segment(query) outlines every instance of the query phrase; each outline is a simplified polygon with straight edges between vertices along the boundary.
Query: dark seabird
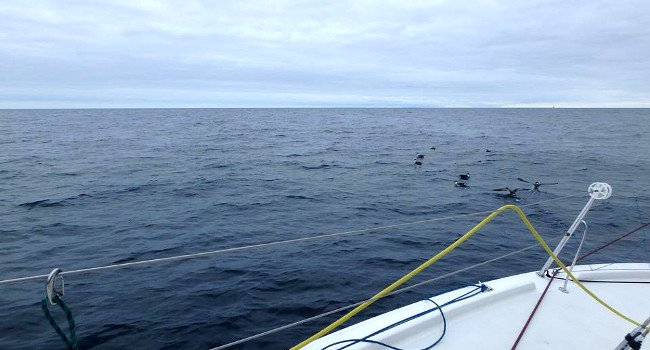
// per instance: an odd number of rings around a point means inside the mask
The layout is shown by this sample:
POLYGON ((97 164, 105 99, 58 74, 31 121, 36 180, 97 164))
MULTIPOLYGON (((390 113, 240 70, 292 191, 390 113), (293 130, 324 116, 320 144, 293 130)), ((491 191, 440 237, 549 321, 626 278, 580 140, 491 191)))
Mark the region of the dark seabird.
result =
POLYGON ((464 174, 462 174, 458 175, 458 179, 455 182, 455 186, 458 187, 466 187, 466 180, 467 182, 470 178, 470 174, 468 173, 464 174))
POLYGON ((424 155, 417 153, 414 159, 414 164, 417 165, 422 165, 422 161, 424 157, 424 155))
MULTIPOLYGON (((541 183, 537 181, 533 183, 532 182, 533 187, 531 191, 536 192, 538 192, 541 185, 556 185, 560 183, 541 183)), ((527 183, 532 183, 521 178, 516 178, 520 181, 527 183)))
POLYGON ((436 150, 436 147, 430 147, 430 150, 436 150))
POLYGON ((506 187, 504 188, 495 189, 492 191, 507 191, 508 193, 507 195, 511 197, 516 198, 517 196, 516 194, 519 189, 518 188, 514 188, 512 189, 508 187, 506 187))
POLYGON ((491 150, 486 148, 485 151, 486 152, 488 153, 493 152, 491 150))

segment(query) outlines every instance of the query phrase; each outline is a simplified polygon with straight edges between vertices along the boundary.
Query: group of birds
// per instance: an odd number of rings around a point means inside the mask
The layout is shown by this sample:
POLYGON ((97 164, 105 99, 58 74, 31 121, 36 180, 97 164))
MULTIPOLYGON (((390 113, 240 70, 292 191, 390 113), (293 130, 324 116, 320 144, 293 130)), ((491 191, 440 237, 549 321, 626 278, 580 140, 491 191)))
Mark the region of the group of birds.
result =
MULTIPOLYGON (((535 192, 539 192, 540 190, 539 191, 540 186, 545 185, 555 185, 560 184, 556 182, 554 183, 541 183, 537 181, 533 182, 532 183, 528 181, 521 178, 517 178, 517 180, 530 184, 532 184, 532 189, 530 189, 530 191, 535 192)), ((512 188, 506 187, 504 188, 500 188, 492 190, 495 191, 504 191, 508 192, 507 195, 511 197, 517 197, 517 191, 522 189, 520 188, 512 188)))
MULTIPOLYGON (((519 181, 530 184, 532 185, 532 189, 527 189, 532 192, 540 192, 539 188, 543 185, 555 185, 560 184, 556 182, 554 183, 542 183, 538 181, 532 182, 526 180, 521 178, 517 178, 519 181)), ((463 174, 459 174, 457 179, 454 183, 456 187, 467 187, 467 183, 471 177, 469 172, 463 174)), ((517 192, 523 189, 521 188, 515 188, 505 187, 503 188, 492 189, 494 191, 503 192, 507 192, 506 196, 514 198, 517 198, 517 192)), ((424 158, 424 154, 417 153, 414 159, 414 164, 418 166, 422 164, 424 158)), ((485 152, 489 153, 493 151, 488 149, 485 149, 485 152)), ((432 150, 435 150, 435 147, 431 147, 432 150)))
MULTIPOLYGON (((540 192, 539 188, 543 185, 556 185, 560 183, 540 183, 539 181, 531 182, 521 178, 517 178, 517 180, 533 185, 531 189, 527 189, 532 192, 540 192)), ((515 188, 505 187, 501 188, 493 189, 493 191, 502 192, 507 192, 506 196, 514 198, 518 198, 516 193, 521 190, 526 190, 521 188, 515 188)), ((466 182, 470 179, 470 173, 465 173, 467 174, 462 174, 458 175, 458 179, 455 182, 455 186, 460 187, 465 187, 467 186, 466 182)))

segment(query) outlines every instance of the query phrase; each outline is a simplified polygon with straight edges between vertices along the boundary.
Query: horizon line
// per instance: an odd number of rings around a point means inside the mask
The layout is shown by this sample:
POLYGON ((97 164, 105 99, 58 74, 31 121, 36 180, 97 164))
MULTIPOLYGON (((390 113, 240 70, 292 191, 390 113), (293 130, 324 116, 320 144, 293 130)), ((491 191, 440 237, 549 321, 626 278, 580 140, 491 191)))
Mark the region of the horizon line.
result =
POLYGON ((24 108, 0 108, 0 111, 23 110, 89 110, 110 109, 117 110, 140 109, 649 109, 650 107, 529 107, 525 106, 519 107, 436 107, 387 107, 375 106, 361 107, 357 106, 353 107, 347 106, 329 106, 297 107, 292 107, 68 107, 70 108, 54 107, 50 108, 46 107, 24 108))

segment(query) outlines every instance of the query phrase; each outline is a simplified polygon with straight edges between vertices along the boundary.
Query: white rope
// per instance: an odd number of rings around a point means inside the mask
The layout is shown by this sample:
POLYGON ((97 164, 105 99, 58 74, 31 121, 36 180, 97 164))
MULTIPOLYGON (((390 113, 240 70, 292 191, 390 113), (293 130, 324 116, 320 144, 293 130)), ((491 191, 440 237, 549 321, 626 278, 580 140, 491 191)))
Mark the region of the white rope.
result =
MULTIPOLYGON (((271 246, 284 244, 295 243, 328 238, 360 234, 388 229, 424 223, 428 223, 484 214, 490 214, 495 210, 487 210, 471 213, 454 215, 445 217, 422 220, 412 222, 382 226, 365 229, 354 230, 328 234, 276 241, 237 247, 228 248, 197 253, 187 254, 169 257, 116 264, 73 270, 63 271, 58 275, 71 275, 75 274, 141 265, 187 259, 219 254, 246 250, 271 246)), ((47 278, 49 274, 43 274, 17 278, 0 280, 0 285, 43 279, 47 278)), ((545 200, 521 206, 526 207, 535 206, 544 203, 584 195, 582 193, 545 200)))
MULTIPOLYGON (((209 349, 210 350, 221 350, 272 334, 278 332, 315 320, 343 311, 356 307, 373 299, 371 298, 352 304, 345 306, 311 317, 292 323, 288 324, 260 333, 244 338, 216 347, 209 349)), ((375 298, 374 301, 405 292, 418 287, 438 281, 442 279, 456 275, 476 268, 526 251, 538 246, 538 242, 534 244, 513 252, 479 263, 445 274, 439 276, 410 286, 399 289, 380 297, 375 298)), ((559 237, 548 242, 558 241, 563 237, 559 237)))

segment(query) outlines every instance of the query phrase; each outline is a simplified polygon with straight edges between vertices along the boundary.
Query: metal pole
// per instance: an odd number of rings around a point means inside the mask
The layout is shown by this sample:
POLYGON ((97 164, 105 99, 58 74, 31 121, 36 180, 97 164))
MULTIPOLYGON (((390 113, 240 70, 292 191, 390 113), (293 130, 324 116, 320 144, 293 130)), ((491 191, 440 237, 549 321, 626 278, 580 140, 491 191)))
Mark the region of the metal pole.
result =
MULTIPOLYGON (((573 269, 576 263, 585 239, 586 237, 587 229, 587 225, 586 223, 583 219, 581 222, 582 223, 584 227, 583 236, 580 243, 573 260, 571 265, 569 268, 569 272, 573 273, 573 269)), ((560 290, 565 293, 568 293, 567 286, 569 277, 568 274, 565 278, 565 279, 563 287, 559 287, 559 291, 560 290)))
MULTIPOLYGON (((577 227, 589 211, 595 200, 595 198, 591 197, 568 230, 553 252, 555 256, 559 256, 560 251, 562 250, 569 239, 575 231, 577 227)), ((549 257, 546 262, 537 274, 540 276, 544 276, 544 272, 548 269, 553 262, 552 257, 549 257)))
MULTIPOLYGON (((597 182, 591 184, 588 189, 588 191, 590 198, 570 227, 563 238, 553 252, 555 256, 559 256, 559 254, 580 223, 591 208, 595 200, 606 199, 610 197, 612 193, 612 189, 609 184, 597 182)), ((553 262, 553 258, 549 257, 541 269, 537 272, 537 276, 544 277, 544 273, 550 266, 553 262)))

